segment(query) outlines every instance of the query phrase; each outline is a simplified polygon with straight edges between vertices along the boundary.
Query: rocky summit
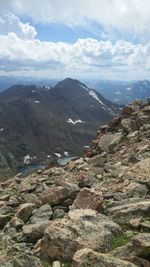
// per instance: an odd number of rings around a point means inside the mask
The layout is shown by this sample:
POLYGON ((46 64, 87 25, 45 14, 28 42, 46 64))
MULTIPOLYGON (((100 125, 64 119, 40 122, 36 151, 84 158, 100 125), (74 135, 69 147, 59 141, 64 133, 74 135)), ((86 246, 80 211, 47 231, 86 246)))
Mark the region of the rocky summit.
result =
POLYGON ((0 184, 0 267, 90 267, 150 267, 150 261, 150 98, 145 101, 137 100, 125 107, 119 116, 115 118, 107 125, 102 126, 93 141, 90 148, 83 157, 71 161, 64 167, 54 167, 33 173, 26 177, 16 176, 0 184))

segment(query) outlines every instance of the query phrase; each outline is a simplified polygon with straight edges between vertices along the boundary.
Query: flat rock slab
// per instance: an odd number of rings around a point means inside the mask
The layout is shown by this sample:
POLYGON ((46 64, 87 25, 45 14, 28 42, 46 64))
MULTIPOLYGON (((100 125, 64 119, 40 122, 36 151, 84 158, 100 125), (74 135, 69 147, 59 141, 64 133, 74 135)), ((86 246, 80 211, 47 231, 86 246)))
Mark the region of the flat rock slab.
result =
POLYGON ((73 258, 73 267, 81 267, 85 266, 100 267, 135 267, 137 266, 127 261, 121 260, 116 258, 109 254, 104 254, 96 252, 91 249, 85 248, 86 249, 82 249, 76 252, 73 258))
POLYGON ((142 217, 146 217, 150 216, 150 199, 143 199, 143 200, 133 203, 126 204, 124 205, 120 205, 113 207, 109 208, 106 210, 106 214, 112 218, 112 219, 118 223, 129 223, 130 220, 136 218, 142 217))

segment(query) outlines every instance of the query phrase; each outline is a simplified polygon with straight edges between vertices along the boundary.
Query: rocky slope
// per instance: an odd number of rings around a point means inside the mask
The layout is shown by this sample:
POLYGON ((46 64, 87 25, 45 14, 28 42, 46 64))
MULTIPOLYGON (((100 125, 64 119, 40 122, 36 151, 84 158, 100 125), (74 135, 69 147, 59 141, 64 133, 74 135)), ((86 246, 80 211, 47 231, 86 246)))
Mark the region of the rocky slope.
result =
MULTIPOLYGON (((79 81, 68 78, 59 83, 54 87, 38 87, 34 85, 30 86, 20 85, 12 87, 0 94, 0 175, 5 166, 6 172, 10 169, 14 170, 19 166, 24 164, 45 161, 49 161, 51 157, 64 156, 68 151, 70 155, 79 155, 86 149, 83 147, 88 145, 98 129, 99 126, 111 120, 119 111, 119 106, 116 105, 105 99, 99 94, 87 87, 79 81)), ((4 176, 4 170, 2 174, 4 176)))
POLYGON ((139 100, 124 108, 120 116, 101 128, 87 153, 82 157, 74 161, 70 161, 64 169, 55 167, 38 172, 24 178, 18 175, 0 184, 0 229, 0 267, 24 267, 28 266, 37 267, 58 267, 62 266, 69 267, 146 267, 150 266, 150 98, 145 102, 139 100))

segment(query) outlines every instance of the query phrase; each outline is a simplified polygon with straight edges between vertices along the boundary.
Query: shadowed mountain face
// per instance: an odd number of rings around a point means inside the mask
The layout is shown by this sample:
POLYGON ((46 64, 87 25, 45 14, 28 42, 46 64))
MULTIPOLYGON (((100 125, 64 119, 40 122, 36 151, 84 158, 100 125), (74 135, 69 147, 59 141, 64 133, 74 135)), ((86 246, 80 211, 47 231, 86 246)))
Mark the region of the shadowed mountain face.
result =
POLYGON ((5 91, 0 94, 0 129, 1 169, 3 165, 12 165, 15 167, 18 165, 23 164, 24 157, 29 153, 31 162, 44 160, 55 153, 59 153, 63 156, 67 150, 71 155, 79 155, 91 141, 99 127, 109 121, 113 116, 119 112, 119 106, 116 105, 105 99, 98 93, 88 88, 83 84, 76 80, 70 79, 69 78, 59 83, 54 87, 38 87, 34 85, 28 86, 20 85, 14 86, 5 91))

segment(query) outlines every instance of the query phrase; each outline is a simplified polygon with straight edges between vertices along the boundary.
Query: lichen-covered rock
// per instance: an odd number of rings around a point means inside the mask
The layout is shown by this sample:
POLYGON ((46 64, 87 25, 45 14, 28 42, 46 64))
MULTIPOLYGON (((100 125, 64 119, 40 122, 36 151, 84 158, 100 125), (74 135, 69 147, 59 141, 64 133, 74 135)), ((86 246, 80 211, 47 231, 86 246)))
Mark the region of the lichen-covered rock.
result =
POLYGON ((72 186, 72 188, 62 187, 63 186, 60 186, 56 187, 50 188, 46 190, 45 190, 41 193, 40 198, 43 204, 47 203, 51 205, 52 206, 58 205, 63 203, 65 200, 70 198, 74 199, 77 193, 78 189, 76 186, 72 186))
POLYGON ((85 209, 81 209, 77 210, 70 211, 63 219, 60 219, 50 222, 49 226, 46 230, 43 238, 40 244, 40 247, 42 256, 50 257, 52 259, 62 259, 66 261, 71 260, 74 254, 77 250, 81 248, 88 247, 96 250, 102 252, 107 252, 110 248, 111 244, 111 240, 115 234, 116 234, 120 231, 120 227, 115 223, 105 216, 96 212, 95 210, 85 209))
POLYGON ((104 254, 96 252, 91 249, 87 248, 83 249, 82 249, 76 252, 73 258, 73 267, 86 267, 90 266, 95 267, 135 267, 137 266, 127 261, 121 260, 116 258, 109 254, 104 254))
POLYGON ((25 222, 27 222, 30 217, 31 216, 33 211, 35 207, 35 204, 33 203, 23 203, 25 204, 21 204, 18 208, 17 212, 16 212, 15 216, 19 218, 25 222))
POLYGON ((136 198, 135 201, 133 203, 129 203, 122 205, 122 204, 117 206, 111 207, 106 210, 106 214, 112 218, 112 219, 118 223, 123 223, 121 224, 129 223, 130 220, 135 218, 144 217, 148 217, 150 214, 150 199, 141 199, 141 201, 137 201, 136 203, 136 198))
POLYGON ((39 208, 34 210, 32 216, 30 218, 30 223, 34 224, 35 223, 42 221, 49 220, 52 218, 53 213, 50 205, 49 204, 45 204, 43 205, 39 208))
POLYGON ((45 221, 41 221, 34 224, 27 224, 23 226, 23 238, 25 241, 26 242, 36 243, 38 240, 39 239, 43 237, 45 230, 49 225, 50 221, 46 220, 45 221))

